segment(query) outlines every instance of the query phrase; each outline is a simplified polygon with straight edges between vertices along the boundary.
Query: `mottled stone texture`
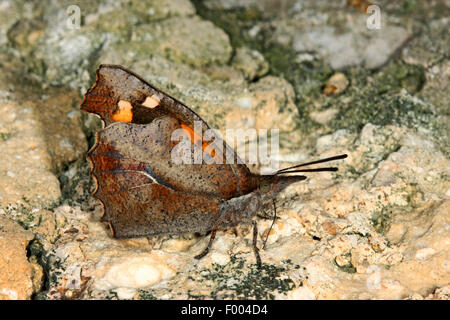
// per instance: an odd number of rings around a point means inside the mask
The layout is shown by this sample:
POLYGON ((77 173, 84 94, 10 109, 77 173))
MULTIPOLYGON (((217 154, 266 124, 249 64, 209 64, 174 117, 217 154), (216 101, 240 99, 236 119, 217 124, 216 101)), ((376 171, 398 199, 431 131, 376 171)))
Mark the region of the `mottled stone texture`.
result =
POLYGON ((43 272, 41 266, 34 262, 28 260, 26 248, 28 244, 34 237, 33 233, 25 230, 16 222, 4 217, 0 217, 0 271, 0 300, 17 300, 30 299, 34 293, 40 290, 42 283, 43 272))

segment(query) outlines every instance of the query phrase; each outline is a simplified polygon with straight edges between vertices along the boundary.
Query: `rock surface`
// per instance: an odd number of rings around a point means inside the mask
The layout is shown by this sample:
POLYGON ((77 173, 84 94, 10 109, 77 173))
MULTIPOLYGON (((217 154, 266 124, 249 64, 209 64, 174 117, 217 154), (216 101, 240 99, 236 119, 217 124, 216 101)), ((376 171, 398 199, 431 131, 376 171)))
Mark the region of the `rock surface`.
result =
POLYGON ((381 1, 381 30, 366 28, 368 14, 341 1, 205 0, 94 1, 88 5, 78 2, 82 15, 79 28, 73 25, 66 8, 75 3, 47 1, 32 3, 22 0, 1 2, 0 12, 0 77, 0 148, 2 155, 0 168, 0 299, 316 299, 449 299, 450 176, 448 24, 446 1, 381 1), (258 218, 260 247, 267 238, 266 248, 261 250, 262 270, 257 269, 252 249, 252 230, 247 226, 219 232, 209 254, 199 261, 192 258, 208 244, 209 236, 194 234, 123 240, 113 238, 107 224, 100 222, 103 207, 90 196, 95 187, 85 155, 101 125, 96 117, 78 111, 84 92, 93 84, 95 70, 100 63, 122 64, 193 108, 215 129, 280 129, 280 164, 286 166, 302 161, 345 153, 350 157, 338 163, 338 173, 308 174, 307 181, 289 186, 276 200, 277 219, 271 230, 272 219, 258 218))

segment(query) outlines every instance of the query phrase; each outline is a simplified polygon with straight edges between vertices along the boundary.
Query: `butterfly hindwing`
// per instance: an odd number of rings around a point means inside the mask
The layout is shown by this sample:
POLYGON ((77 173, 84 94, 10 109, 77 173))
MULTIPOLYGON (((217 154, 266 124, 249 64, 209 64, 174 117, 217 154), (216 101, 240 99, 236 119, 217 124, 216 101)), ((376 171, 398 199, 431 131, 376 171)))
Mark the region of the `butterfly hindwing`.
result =
POLYGON ((203 119, 182 103, 147 83, 142 78, 120 66, 110 65, 101 65, 97 72, 97 79, 94 85, 86 94, 82 104, 82 110, 99 115, 106 127, 98 133, 96 143, 88 154, 93 168, 92 173, 97 181, 97 189, 95 195, 104 205, 104 213, 103 220, 109 222, 116 237, 130 237, 166 233, 175 233, 203 231, 211 230, 213 222, 219 218, 219 202, 249 193, 255 189, 255 180, 245 164, 238 164, 236 154, 233 163, 229 164, 224 161, 228 152, 235 152, 221 139, 215 142, 224 145, 222 149, 207 152, 213 158, 222 158, 222 163, 206 164, 204 160, 197 164, 176 164, 173 160, 173 150, 180 142, 171 140, 174 130, 181 129, 194 146, 191 150, 205 148, 205 141, 195 141, 197 127, 193 123, 201 123, 200 135, 210 128, 203 119))
MULTIPOLYGON (((176 234, 186 232, 207 232, 217 219, 219 214, 218 205, 221 199, 211 194, 213 190, 209 190, 207 181, 201 184, 203 190, 192 193, 192 189, 185 183, 180 183, 175 179, 171 179, 170 172, 177 172, 170 169, 170 162, 164 157, 169 151, 169 147, 162 143, 164 134, 178 120, 168 117, 154 120, 151 124, 137 126, 126 123, 115 123, 107 127, 98 133, 96 144, 89 153, 93 168, 92 173, 97 181, 97 189, 93 195, 102 202, 104 207, 104 215, 102 220, 110 223, 116 237, 122 238, 127 237, 148 236, 158 234, 176 234)), ((209 187, 214 189, 215 185, 209 181, 209 187)))
POLYGON ((109 222, 113 231, 115 237, 122 238, 150 236, 160 234, 174 234, 198 232, 206 232, 210 230, 219 217, 219 199, 212 197, 200 195, 194 195, 175 191, 160 184, 152 183, 141 187, 132 188, 113 194, 102 194, 101 199, 104 206, 105 214, 102 220, 109 222), (167 203, 172 204, 167 207, 167 203))

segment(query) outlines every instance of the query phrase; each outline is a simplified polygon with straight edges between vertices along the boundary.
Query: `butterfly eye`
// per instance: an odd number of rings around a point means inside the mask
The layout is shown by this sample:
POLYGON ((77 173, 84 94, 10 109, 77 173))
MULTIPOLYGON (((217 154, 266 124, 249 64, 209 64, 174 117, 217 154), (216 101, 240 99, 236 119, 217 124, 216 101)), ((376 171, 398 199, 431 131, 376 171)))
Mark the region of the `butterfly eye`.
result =
POLYGON ((270 186, 269 181, 265 180, 262 180, 260 184, 260 190, 262 193, 266 193, 270 190, 270 186))

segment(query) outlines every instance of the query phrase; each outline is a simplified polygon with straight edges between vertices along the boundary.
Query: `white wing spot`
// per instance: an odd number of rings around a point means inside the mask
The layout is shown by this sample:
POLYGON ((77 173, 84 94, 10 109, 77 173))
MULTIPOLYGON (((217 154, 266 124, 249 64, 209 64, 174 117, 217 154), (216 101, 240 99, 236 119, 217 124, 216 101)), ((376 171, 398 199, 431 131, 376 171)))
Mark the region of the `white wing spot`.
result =
POLYGON ((147 96, 145 100, 142 104, 144 106, 149 108, 153 108, 157 107, 160 103, 160 98, 158 96, 154 95, 150 96, 147 96))

